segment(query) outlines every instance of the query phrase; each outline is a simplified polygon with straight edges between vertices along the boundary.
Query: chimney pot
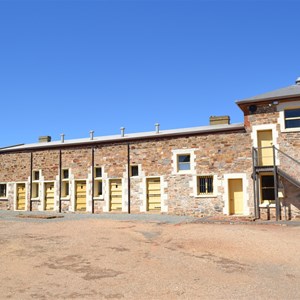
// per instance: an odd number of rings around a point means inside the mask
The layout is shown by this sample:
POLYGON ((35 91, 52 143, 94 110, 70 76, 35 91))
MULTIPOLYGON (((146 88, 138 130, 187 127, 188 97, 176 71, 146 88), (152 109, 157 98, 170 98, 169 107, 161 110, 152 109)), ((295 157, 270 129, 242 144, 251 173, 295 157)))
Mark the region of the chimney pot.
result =
POLYGON ((92 129, 90 132, 90 140, 93 140, 94 138, 94 131, 92 129))
POLYGON ((62 133, 60 136, 61 136, 61 142, 64 143, 64 140, 65 134, 62 133))
POLYGON ((160 130, 160 124, 158 123, 155 124, 156 132, 158 134, 160 130))
POLYGON ((120 128, 121 132, 121 137, 124 137, 125 133, 125 127, 122 127, 120 128))

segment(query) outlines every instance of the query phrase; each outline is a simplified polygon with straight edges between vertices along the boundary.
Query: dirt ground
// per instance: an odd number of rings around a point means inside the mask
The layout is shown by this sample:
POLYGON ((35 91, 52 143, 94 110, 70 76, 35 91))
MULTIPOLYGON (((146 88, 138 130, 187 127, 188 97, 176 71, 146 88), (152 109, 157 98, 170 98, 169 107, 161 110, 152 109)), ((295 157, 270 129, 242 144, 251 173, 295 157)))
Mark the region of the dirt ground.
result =
POLYGON ((7 299, 291 299, 300 299, 300 227, 288 227, 272 225, 171 224, 157 222, 123 221, 84 219, 78 220, 28 222, 0 220, 0 267, 0 299, 7 299))

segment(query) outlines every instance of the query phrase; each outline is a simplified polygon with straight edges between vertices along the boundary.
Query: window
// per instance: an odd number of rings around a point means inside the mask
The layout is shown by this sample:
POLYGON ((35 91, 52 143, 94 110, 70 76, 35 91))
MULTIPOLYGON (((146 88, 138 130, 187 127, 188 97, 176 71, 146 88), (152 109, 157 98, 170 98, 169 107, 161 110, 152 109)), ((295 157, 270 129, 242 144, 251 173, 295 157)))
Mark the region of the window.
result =
POLYGON ((199 176, 198 179, 198 194, 201 195, 212 195, 214 191, 213 182, 213 176, 199 176))
POLYGON ((32 198, 38 198, 39 196, 39 183, 32 183, 32 198))
POLYGON ((300 108, 296 108, 298 109, 289 109, 284 111, 284 115, 285 127, 287 129, 292 128, 296 128, 300 127, 300 108))
POLYGON ((62 173, 63 177, 62 175, 63 179, 68 179, 69 177, 69 170, 67 169, 65 169, 62 171, 63 175, 62 173))
POLYGON ((6 198, 6 194, 7 188, 6 184, 0 184, 0 198, 6 198))
POLYGON ((33 180, 38 181, 39 179, 39 171, 33 171, 33 180))
POLYGON ((95 178, 101 178, 102 176, 102 168, 100 167, 96 167, 95 170, 95 178))
POLYGON ((178 155, 178 171, 184 171, 192 169, 190 167, 190 154, 181 154, 183 155, 178 155))
POLYGON ((131 166, 131 176, 139 176, 139 171, 138 166, 131 166))
POLYGON ((61 196, 64 197, 68 197, 69 195, 69 182, 67 181, 63 181, 62 184, 61 196))
POLYGON ((275 193, 274 180, 274 176, 272 175, 264 175, 262 176, 261 177, 261 195, 262 203, 272 203, 274 200, 275 202, 275 193))
POLYGON ((102 180, 97 180, 96 182, 95 180, 94 189, 94 196, 97 197, 101 197, 103 195, 103 191, 102 180))
POLYGON ((172 150, 172 174, 181 174, 179 175, 186 174, 195 174, 196 158, 195 152, 197 149, 192 148, 194 149, 176 149, 172 150))

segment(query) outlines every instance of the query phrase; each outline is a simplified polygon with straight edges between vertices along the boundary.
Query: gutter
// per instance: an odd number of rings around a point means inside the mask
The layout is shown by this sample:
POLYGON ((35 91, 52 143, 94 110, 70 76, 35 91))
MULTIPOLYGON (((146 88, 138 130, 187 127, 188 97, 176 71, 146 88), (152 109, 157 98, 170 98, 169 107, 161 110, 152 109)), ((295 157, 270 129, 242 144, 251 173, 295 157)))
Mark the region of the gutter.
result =
POLYGON ((190 130, 178 132, 165 133, 160 131, 160 133, 156 134, 136 136, 127 136, 121 137, 117 136, 111 139, 97 140, 96 139, 84 141, 80 141, 72 143, 68 143, 66 140, 64 143, 57 143, 53 145, 49 143, 42 145, 38 145, 18 148, 14 148, 10 147, 0 149, 0 153, 13 152, 21 152, 25 150, 53 149, 58 148, 68 148, 76 146, 92 146, 102 144, 120 143, 127 142, 142 140, 147 140, 168 138, 175 137, 199 135, 210 133, 226 132, 238 130, 245 130, 244 123, 237 123, 239 124, 226 125, 229 127, 219 127, 218 125, 210 126, 206 129, 201 130, 201 129, 190 130))

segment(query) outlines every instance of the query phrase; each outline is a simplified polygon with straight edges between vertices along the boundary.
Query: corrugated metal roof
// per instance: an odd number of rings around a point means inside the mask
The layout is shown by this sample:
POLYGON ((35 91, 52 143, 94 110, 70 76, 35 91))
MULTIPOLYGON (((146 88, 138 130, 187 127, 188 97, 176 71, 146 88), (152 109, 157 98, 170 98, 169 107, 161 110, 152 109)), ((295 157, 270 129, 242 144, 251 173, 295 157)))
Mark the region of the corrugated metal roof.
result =
POLYGON ((238 130, 244 129, 244 123, 237 123, 235 124, 226 124, 207 126, 196 127, 179 129, 167 130, 162 130, 158 133, 154 132, 147 132, 127 134, 123 137, 120 135, 105 136, 99 137, 94 137, 92 141, 90 138, 75 139, 71 140, 65 140, 63 144, 60 140, 58 141, 40 143, 26 144, 9 147, 1 148, 0 152, 5 152, 21 150, 60 147, 76 145, 83 145, 103 143, 112 142, 119 142, 131 140, 135 140, 149 138, 156 138, 165 137, 194 134, 208 133, 238 130))
POLYGON ((252 97, 239 100, 236 101, 237 104, 241 104, 251 102, 257 102, 269 100, 277 100, 285 98, 294 97, 300 96, 300 84, 297 84, 293 85, 262 94, 252 97))

